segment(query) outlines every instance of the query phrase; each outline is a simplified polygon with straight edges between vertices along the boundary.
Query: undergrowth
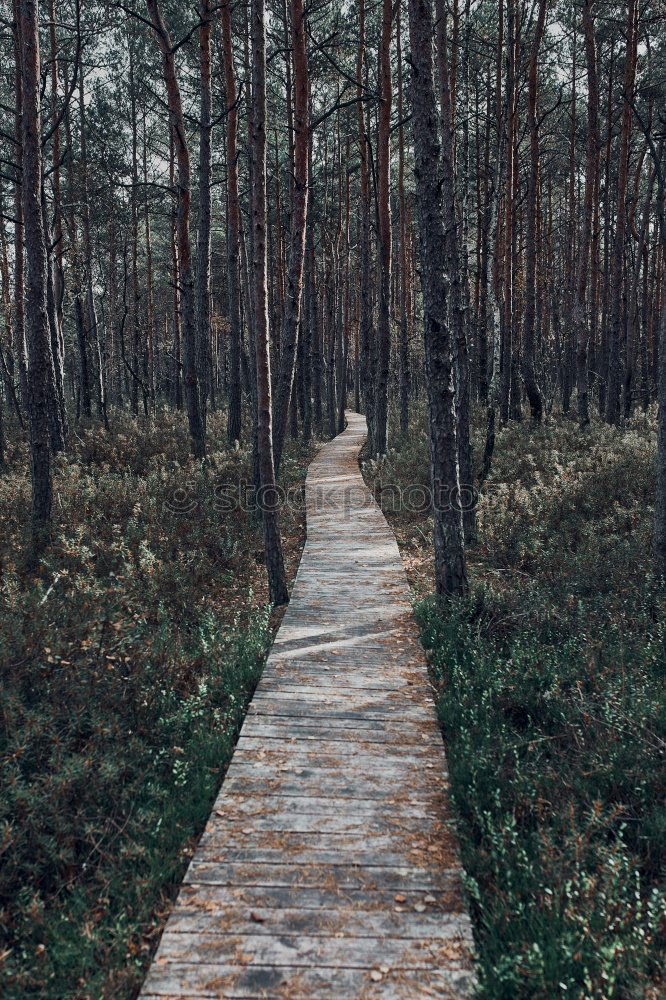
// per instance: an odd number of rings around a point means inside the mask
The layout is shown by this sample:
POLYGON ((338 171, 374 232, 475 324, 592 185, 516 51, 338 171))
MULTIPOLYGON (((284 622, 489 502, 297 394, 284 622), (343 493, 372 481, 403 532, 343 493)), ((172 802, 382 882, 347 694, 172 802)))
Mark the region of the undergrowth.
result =
MULTIPOLYGON (((478 951, 479 995, 487 1000, 627 998, 662 995, 665 917, 666 818, 664 752, 666 748, 664 600, 650 579, 654 444, 654 425, 642 416, 622 433, 597 423, 584 435, 573 422, 559 416, 539 430, 525 424, 511 426, 499 434, 492 476, 478 504, 478 542, 469 549, 471 596, 445 605, 430 596, 418 601, 417 613, 436 686, 478 951)), ((428 511, 396 509, 390 484, 428 483, 427 442, 421 418, 386 459, 365 469, 379 496, 388 497, 387 513, 398 535, 414 587, 422 595, 432 590, 431 518, 428 511)), ((483 431, 476 427, 476 454, 483 431)))
MULTIPOLYGON (((77 428, 70 454, 57 460, 54 540, 38 578, 28 575, 22 559, 30 504, 24 452, 16 448, 9 472, 0 478, 0 513, 5 528, 0 543, 0 994, 12 1000, 29 997, 121 1000, 135 995, 170 901, 213 802, 262 667, 274 623, 268 612, 260 522, 252 512, 227 501, 252 468, 249 450, 215 445, 224 433, 219 416, 211 415, 211 457, 204 470, 190 458, 184 419, 163 413, 153 422, 135 423, 118 413, 111 432, 77 428)), ((293 573, 302 543, 302 513, 290 508, 282 516, 288 568, 293 573)), ((301 483, 309 456, 290 447, 284 466, 286 484, 301 483)))

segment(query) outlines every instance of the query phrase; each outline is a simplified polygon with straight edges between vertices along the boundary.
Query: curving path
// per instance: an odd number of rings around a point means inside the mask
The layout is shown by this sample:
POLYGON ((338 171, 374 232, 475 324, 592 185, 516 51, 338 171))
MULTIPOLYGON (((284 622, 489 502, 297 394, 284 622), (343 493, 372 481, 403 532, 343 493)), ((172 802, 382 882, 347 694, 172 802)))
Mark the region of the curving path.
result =
POLYGON ((410 595, 394 536, 362 480, 357 459, 366 435, 365 417, 348 412, 348 429, 323 447, 309 469, 306 485, 307 539, 290 602, 245 721, 226 778, 163 935, 141 995, 144 1000, 161 997, 316 998, 392 998, 461 997, 472 991, 470 923, 461 894, 461 872, 450 816, 445 755, 432 704, 425 663, 410 610, 410 595))

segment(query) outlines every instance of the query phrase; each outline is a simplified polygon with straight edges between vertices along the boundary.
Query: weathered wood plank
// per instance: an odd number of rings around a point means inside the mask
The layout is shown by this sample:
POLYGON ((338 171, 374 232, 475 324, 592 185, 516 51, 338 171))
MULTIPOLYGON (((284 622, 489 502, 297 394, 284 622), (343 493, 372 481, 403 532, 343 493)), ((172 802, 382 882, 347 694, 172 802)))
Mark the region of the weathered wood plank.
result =
POLYGON ((349 413, 347 431, 324 447, 310 469, 306 486, 308 537, 290 602, 244 724, 235 754, 145 982, 142 1000, 170 997, 336 998, 462 997, 472 990, 472 941, 448 799, 446 761, 430 698, 426 667, 410 609, 410 598, 395 539, 360 476, 357 458, 365 433, 365 418, 349 413))
POLYGON ((169 932, 205 935, 227 933, 235 935, 298 935, 339 937, 341 933, 353 937, 381 937, 420 940, 428 938, 447 938, 459 933, 460 921, 467 921, 466 914, 446 913, 422 903, 417 905, 433 912, 417 912, 405 905, 394 904, 393 909, 369 910, 357 910, 341 907, 339 898, 334 909, 292 908, 256 905, 253 909, 240 908, 231 915, 219 898, 206 901, 216 910, 211 912, 208 908, 188 909, 180 908, 169 923, 169 932))
POLYGON ((375 866, 337 863, 291 864, 282 862, 276 864, 260 863, 208 862, 198 852, 186 872, 185 882, 213 885, 295 887, 326 887, 330 885, 344 889, 388 889, 396 892, 419 890, 432 892, 441 887, 442 877, 446 875, 450 877, 457 869, 420 868, 415 865, 393 866, 375 866))
POLYGON ((419 938, 355 936, 349 931, 341 928, 338 936, 317 936, 280 933, 276 935, 227 933, 198 933, 165 931, 163 937, 169 962, 195 962, 225 965, 240 965, 248 954, 256 964, 280 967, 321 967, 365 970, 372 966, 378 954, 382 955, 384 964, 396 969, 427 970, 442 957, 450 960, 458 949, 458 962, 467 958, 465 938, 456 922, 450 920, 445 926, 448 934, 419 938), (344 941, 344 948, 340 947, 341 936, 344 941))
POLYGON ((256 965, 251 962, 244 966, 223 966, 215 964, 185 963, 170 963, 152 968, 148 991, 143 994, 144 1000, 153 1000, 158 997, 201 998, 258 998, 270 1000, 339 1000, 345 996, 362 1000, 422 1000, 433 997, 449 1000, 469 995, 473 983, 469 969, 461 968, 453 961, 447 961, 447 966, 438 968, 434 963, 424 976, 424 971, 392 970, 378 957, 376 964, 368 969, 332 969, 325 967, 281 967, 256 965), (378 983, 372 979, 373 972, 382 974, 378 983))

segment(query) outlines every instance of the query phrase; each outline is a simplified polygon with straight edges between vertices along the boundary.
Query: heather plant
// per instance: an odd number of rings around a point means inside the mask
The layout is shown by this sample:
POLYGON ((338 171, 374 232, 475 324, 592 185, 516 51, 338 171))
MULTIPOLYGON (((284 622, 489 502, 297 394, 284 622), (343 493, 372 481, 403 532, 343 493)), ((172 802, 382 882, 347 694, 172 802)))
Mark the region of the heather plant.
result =
MULTIPOLYGON (((22 534, 29 486, 19 464, 0 479, 0 503, 5 527, 0 544, 0 663, 3 675, 0 690, 0 918, 2 995, 17 1000, 26 996, 117 998, 133 996, 193 845, 208 816, 260 672, 272 632, 261 558, 261 522, 251 510, 221 508, 214 500, 220 487, 250 478, 251 458, 247 449, 213 450, 205 467, 190 458, 184 421, 165 415, 141 427, 119 417, 112 433, 79 431, 76 451, 59 461, 56 483, 58 532, 38 577, 28 573, 22 560, 22 534)), ((283 515, 292 571, 302 537, 301 513, 286 508, 283 515)), ((284 458, 285 482, 301 482, 307 458, 291 449, 284 458)), ((219 420, 211 416, 213 442, 219 420)))

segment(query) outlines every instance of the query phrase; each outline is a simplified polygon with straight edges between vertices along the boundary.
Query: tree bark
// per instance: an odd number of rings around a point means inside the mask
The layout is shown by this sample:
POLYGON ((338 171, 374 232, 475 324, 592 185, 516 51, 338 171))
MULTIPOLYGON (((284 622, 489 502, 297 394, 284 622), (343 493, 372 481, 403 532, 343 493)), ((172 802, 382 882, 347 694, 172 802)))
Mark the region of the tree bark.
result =
POLYGON ((628 177, 632 118, 632 104, 636 69, 638 0, 628 0, 627 29, 627 44, 623 91, 622 123, 620 137, 617 191, 617 219, 614 241, 610 281, 611 309, 609 328, 609 346, 607 392, 605 419, 610 424, 619 424, 620 418, 622 357, 621 353, 623 317, 624 264, 627 214, 628 177))
POLYGON ((376 356, 376 389, 373 450, 376 455, 386 454, 388 446, 388 391, 391 337, 390 324, 392 251, 390 192, 390 144, 392 92, 391 63, 391 46, 393 7, 391 0, 383 0, 378 72, 379 92, 377 143, 378 261, 379 278, 378 287, 378 314, 376 356))
POLYGON ((303 0, 290 0, 293 64, 294 120, 294 142, 293 153, 294 167, 292 189, 290 247, 280 340, 281 352, 275 403, 274 438, 275 475, 279 470, 286 432, 290 400, 293 388, 301 307, 308 204, 309 106, 307 52, 305 26, 305 13, 303 0))
POLYGON ((26 314, 29 337, 28 341, 29 361, 28 375, 32 492, 32 525, 30 558, 33 562, 38 560, 50 540, 52 503, 51 451, 49 437, 49 391, 53 376, 47 304, 47 250, 42 209, 41 114, 41 80, 38 9, 36 0, 18 0, 19 31, 21 42, 22 89, 22 193, 27 272, 26 295, 26 314))
POLYGON ((425 359, 429 407, 431 474, 433 506, 436 590, 440 594, 465 594, 468 589, 462 518, 459 501, 458 453, 451 339, 447 318, 448 289, 444 269, 446 243, 439 176, 440 149, 437 134, 437 116, 432 52, 433 18, 431 0, 409 0, 409 11, 412 77, 411 99, 414 146, 416 193, 420 235, 425 359))
POLYGON ((463 284, 462 263, 459 245, 459 228, 456 210, 454 156, 453 117, 449 87, 450 78, 447 51, 447 19, 443 0, 436 0, 436 45, 440 99, 441 169, 442 208, 446 239, 445 269, 450 278, 451 292, 451 315, 454 342, 458 459, 465 540, 471 542, 475 534, 474 495, 470 437, 470 379, 466 327, 466 306, 463 284))
POLYGON ((522 367, 523 378, 533 421, 541 423, 543 412, 543 399, 535 374, 535 330, 537 287, 537 222, 539 179, 539 127, 537 109, 539 52, 544 31, 547 6, 547 0, 540 0, 530 58, 528 92, 528 120, 530 139, 530 166, 528 175, 526 253, 526 283, 522 367))
POLYGON ((398 6, 396 32, 398 92, 397 110, 398 114, 398 189, 400 232, 399 280, 400 308, 399 387, 400 403, 400 431, 403 436, 408 433, 411 383, 410 366, 408 308, 408 250, 407 246, 409 233, 404 179, 405 157, 403 120, 404 115, 401 12, 398 6))
POLYGON ((589 425, 587 352, 589 336, 585 310, 593 221, 593 201, 596 184, 596 167, 599 143, 599 123, 598 119, 599 97, 597 70, 596 45, 592 8, 594 0, 583 0, 583 18, 588 84, 588 133, 587 137, 583 228, 580 247, 576 296, 574 307, 574 325, 577 345, 576 362, 577 397, 578 420, 581 430, 589 425))
POLYGON ((356 69, 356 84, 360 170, 360 245, 359 250, 360 266, 359 271, 360 293, 360 373, 363 390, 363 398, 368 428, 368 446, 370 453, 374 454, 373 430, 374 424, 375 388, 371 362, 372 342, 372 310, 370 273, 371 269, 370 224, 370 177, 368 143, 366 132, 365 107, 364 101, 365 93, 364 78, 365 72, 365 0, 359 0, 359 38, 356 69))
POLYGON ((199 132, 199 196, 195 285, 196 351, 196 367, 198 379, 201 418, 205 442, 206 417, 211 375, 210 353, 211 349, 211 321, 210 310, 211 288, 211 232, 212 198, 212 88, 211 56, 212 14, 209 0, 200 0, 199 15, 201 22, 199 30, 199 69, 200 91, 199 132))
POLYGON ((23 199, 20 178, 22 173, 23 153, 23 83, 21 63, 22 44, 21 35, 21 21, 18 0, 13 0, 13 22, 12 26, 15 61, 15 117, 16 175, 14 208, 15 212, 14 241, 14 319, 12 353, 18 370, 20 399, 25 410, 29 410, 28 373, 28 350, 25 323, 25 239, 23 217, 23 199))
POLYGON ((83 66, 79 65, 79 109, 80 131, 80 189, 82 208, 82 225, 85 280, 85 310, 86 340, 93 345, 96 354, 97 408, 98 417, 103 420, 108 430, 108 419, 106 403, 106 390, 98 322, 94 292, 93 265, 93 253, 90 223, 90 210, 88 190, 88 176, 87 143, 85 123, 84 76, 83 66))
POLYGON ((220 10, 226 109, 227 227, 227 272, 230 336, 229 367, 229 388, 227 437, 230 444, 241 439, 241 353, 242 334, 240 315, 239 267, 240 253, 240 227, 241 223, 238 181, 238 157, 237 144, 238 122, 238 100, 233 59, 231 0, 225 0, 220 10))
POLYGON ((182 320, 183 379, 192 451, 195 458, 203 459, 206 453, 205 428, 202 413, 197 366, 197 344, 194 299, 194 289, 189 222, 191 198, 191 169, 179 83, 177 77, 173 45, 163 20, 158 0, 147 0, 147 6, 162 56, 163 64, 163 75, 167 93, 170 121, 174 139, 177 167, 177 215, 176 220, 182 320))
POLYGON ((265 554, 271 604, 281 605, 288 601, 288 596, 278 519, 278 508, 273 451, 270 359, 267 292, 266 219, 266 33, 264 0, 251 0, 252 114, 252 205, 253 255, 252 264, 257 397, 257 437, 260 484, 260 502, 263 518, 265 554))

